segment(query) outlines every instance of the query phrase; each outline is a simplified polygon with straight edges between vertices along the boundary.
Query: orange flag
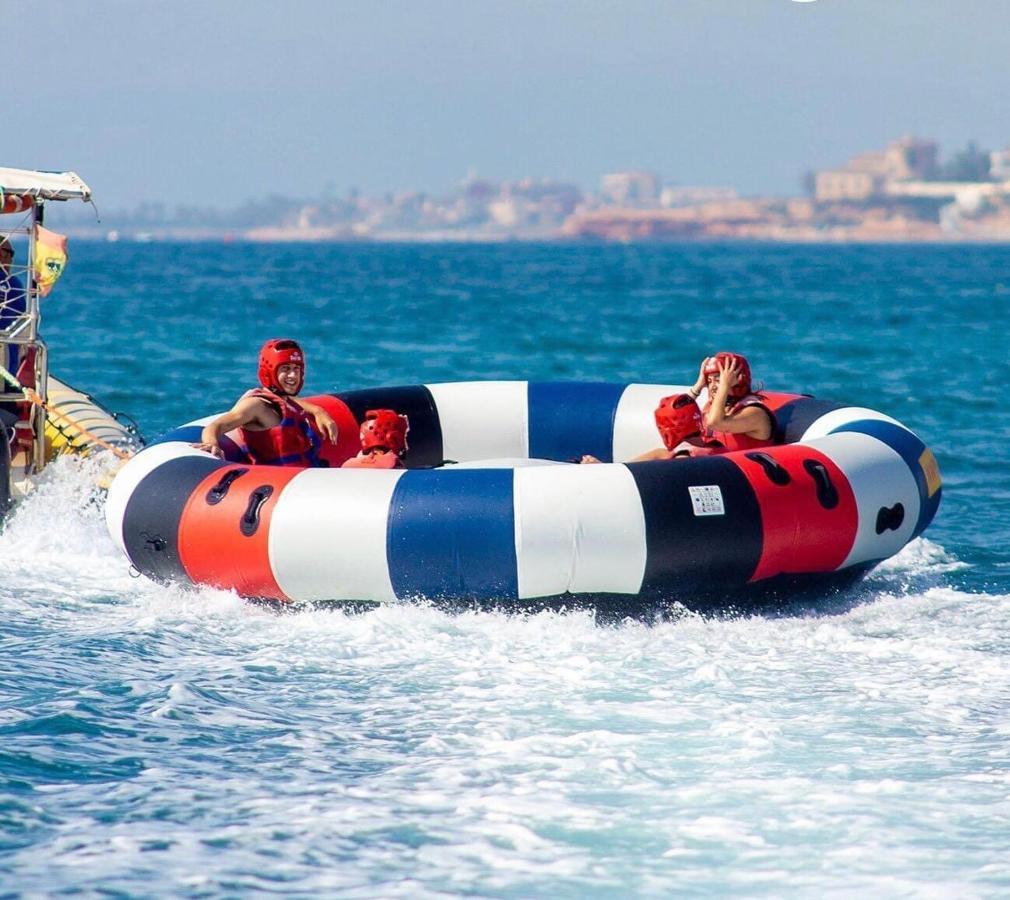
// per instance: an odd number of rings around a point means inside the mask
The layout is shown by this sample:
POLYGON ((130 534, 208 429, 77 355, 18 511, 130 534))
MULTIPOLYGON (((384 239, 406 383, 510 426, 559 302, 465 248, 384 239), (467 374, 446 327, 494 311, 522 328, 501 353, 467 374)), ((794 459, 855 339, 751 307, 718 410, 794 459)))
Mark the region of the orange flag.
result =
POLYGON ((67 237, 37 225, 35 231, 35 241, 34 278, 41 296, 47 296, 55 283, 62 274, 68 260, 67 247, 67 237))

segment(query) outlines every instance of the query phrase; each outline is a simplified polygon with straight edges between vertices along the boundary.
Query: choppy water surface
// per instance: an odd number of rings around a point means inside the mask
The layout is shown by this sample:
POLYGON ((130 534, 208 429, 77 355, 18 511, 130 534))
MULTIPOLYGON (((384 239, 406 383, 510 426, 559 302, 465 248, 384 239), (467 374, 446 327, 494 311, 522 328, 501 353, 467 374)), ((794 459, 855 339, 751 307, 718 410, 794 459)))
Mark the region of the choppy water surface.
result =
POLYGON ((281 332, 304 340, 310 355, 309 390, 482 377, 689 380, 703 355, 723 347, 747 352, 764 383, 868 405, 895 414, 934 447, 945 475, 945 500, 933 528, 855 589, 764 613, 601 624, 586 612, 452 614, 424 606, 394 606, 356 616, 325 609, 280 615, 212 590, 181 591, 133 578, 105 532, 91 465, 63 460, 0 536, 0 894, 241 895, 257 892, 359 896, 619 897, 624 896, 1005 896, 1010 889, 1010 588, 1010 477, 1000 405, 1009 373, 1003 335, 1010 331, 1010 252, 996 248, 529 247, 248 247, 76 244, 70 269, 44 310, 55 372, 136 416, 149 434, 223 407, 251 381, 258 342, 281 332))

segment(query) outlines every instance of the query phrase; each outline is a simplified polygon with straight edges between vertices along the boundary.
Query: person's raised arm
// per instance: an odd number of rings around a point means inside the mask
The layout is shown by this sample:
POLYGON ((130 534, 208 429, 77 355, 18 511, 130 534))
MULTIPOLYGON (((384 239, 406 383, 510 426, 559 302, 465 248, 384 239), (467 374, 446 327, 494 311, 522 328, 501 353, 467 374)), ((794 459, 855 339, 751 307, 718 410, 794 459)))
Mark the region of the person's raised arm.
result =
POLYGON ((705 414, 705 426, 712 430, 735 434, 743 434, 759 440, 766 440, 771 437, 773 428, 771 418, 765 410, 757 406, 751 406, 735 411, 728 411, 726 402, 730 391, 737 383, 740 372, 735 360, 719 362, 720 375, 718 384, 705 414))
POLYGON ((709 362, 709 357, 705 357, 702 361, 696 381, 692 387, 688 389, 687 393, 694 399, 697 400, 706 383, 706 378, 705 371, 709 362))
POLYGON ((201 433, 200 441, 192 445, 217 457, 224 456, 219 442, 222 435, 234 429, 253 424, 263 424, 261 417, 263 412, 267 408, 264 402, 254 397, 244 397, 239 400, 232 409, 205 425, 201 433))

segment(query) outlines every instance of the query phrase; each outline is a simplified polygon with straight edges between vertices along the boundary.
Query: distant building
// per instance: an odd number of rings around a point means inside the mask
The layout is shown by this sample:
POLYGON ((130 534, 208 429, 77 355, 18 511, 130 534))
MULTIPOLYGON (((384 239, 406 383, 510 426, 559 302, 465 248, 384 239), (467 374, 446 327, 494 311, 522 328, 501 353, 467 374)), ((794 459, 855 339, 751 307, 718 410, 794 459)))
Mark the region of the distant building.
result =
POLYGON ((928 179, 937 169, 937 146, 935 142, 907 136, 891 142, 884 150, 866 151, 852 158, 842 168, 815 172, 814 187, 815 198, 819 201, 863 201, 887 192, 887 186, 892 182, 928 179))
POLYGON ((889 173, 889 164, 887 151, 873 150, 860 153, 850 159, 843 168, 847 170, 864 172, 880 178, 888 177, 889 173))
POLYGON ((665 208, 673 208, 696 205, 706 203, 734 200, 738 198, 737 190, 729 187, 707 186, 667 186, 661 190, 659 201, 661 206, 665 208))
POLYGON ((887 146, 885 153, 886 168, 885 175, 890 180, 920 180, 930 178, 937 169, 938 147, 935 142, 909 136, 905 136, 887 146))
POLYGON ((1003 186, 994 182, 907 181, 890 183, 885 188, 887 196, 938 200, 953 199, 965 207, 977 206, 983 198, 1000 196, 1003 192, 1003 186))
POLYGON ((1000 150, 990 152, 990 176, 993 180, 1000 181, 1010 181, 1010 147, 1000 150))
POLYGON ((601 182, 601 194, 604 199, 617 206, 638 207, 658 206, 661 186, 661 180, 657 174, 645 171, 625 171, 603 175, 601 182))
POLYGON ((818 201, 827 202, 850 200, 861 201, 876 195, 883 181, 882 177, 866 171, 840 169, 819 171, 815 175, 815 197, 818 201))
POLYGON ((488 207, 489 215, 494 224, 504 228, 513 228, 520 224, 526 217, 528 203, 519 198, 509 198, 491 201, 488 207))

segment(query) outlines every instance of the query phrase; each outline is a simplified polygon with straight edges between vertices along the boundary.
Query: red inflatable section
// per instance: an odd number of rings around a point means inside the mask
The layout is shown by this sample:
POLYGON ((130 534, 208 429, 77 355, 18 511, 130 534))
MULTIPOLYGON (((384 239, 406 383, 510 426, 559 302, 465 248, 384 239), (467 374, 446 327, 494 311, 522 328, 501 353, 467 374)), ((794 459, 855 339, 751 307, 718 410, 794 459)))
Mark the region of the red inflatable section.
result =
POLYGON ((305 469, 289 467, 235 465, 213 472, 204 479, 190 497, 180 519, 178 537, 179 556, 185 571, 194 582, 236 591, 243 596, 288 600, 276 582, 270 565, 268 541, 272 512, 285 486, 305 469))
POLYGON ((843 471, 823 453, 804 445, 785 445, 757 451, 738 452, 725 456, 740 467, 753 488, 761 510, 763 541, 762 555, 750 578, 751 582, 785 573, 829 572, 836 570, 849 554, 855 540, 858 524, 858 511, 853 491, 843 471))
POLYGON ((308 401, 323 408, 334 418, 338 428, 338 440, 335 445, 324 439, 319 453, 320 457, 328 462, 330 467, 338 468, 347 460, 357 455, 361 448, 359 432, 360 426, 350 409, 339 399, 331 395, 318 395, 304 398, 308 401))

